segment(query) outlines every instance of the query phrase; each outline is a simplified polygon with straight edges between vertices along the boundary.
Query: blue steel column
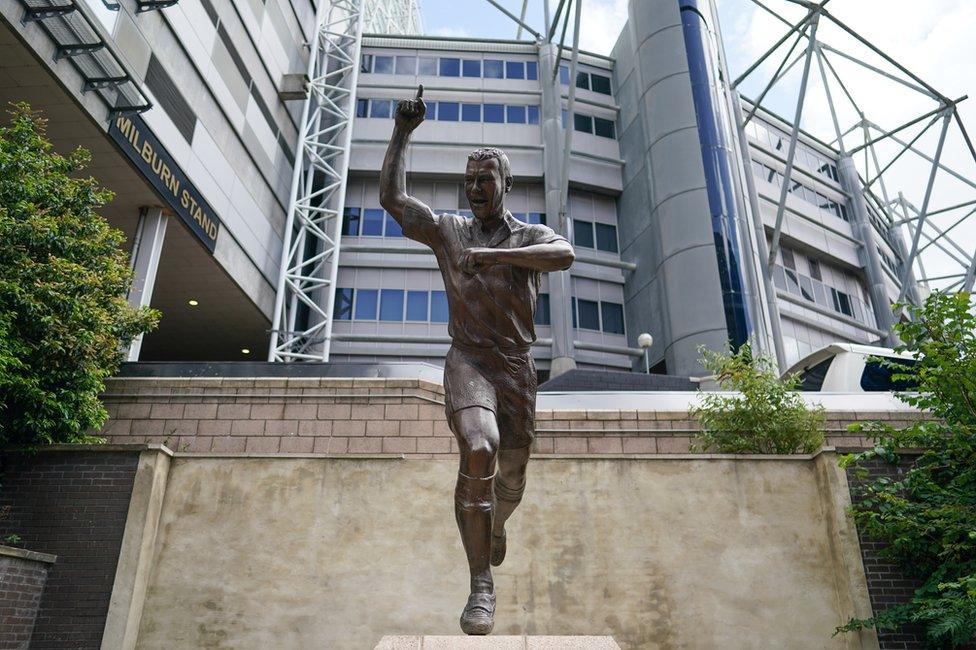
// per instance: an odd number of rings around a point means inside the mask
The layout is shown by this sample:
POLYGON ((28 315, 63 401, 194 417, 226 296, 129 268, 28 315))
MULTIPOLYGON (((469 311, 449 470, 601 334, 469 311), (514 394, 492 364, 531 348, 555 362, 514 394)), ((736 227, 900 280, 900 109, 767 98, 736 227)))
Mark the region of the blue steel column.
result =
POLYGON ((753 325, 745 295, 736 222, 738 217, 734 175, 734 159, 726 126, 721 119, 718 65, 706 17, 711 13, 700 9, 699 0, 679 0, 679 4, 693 98, 697 121, 720 283, 729 341, 735 349, 749 341, 753 325))

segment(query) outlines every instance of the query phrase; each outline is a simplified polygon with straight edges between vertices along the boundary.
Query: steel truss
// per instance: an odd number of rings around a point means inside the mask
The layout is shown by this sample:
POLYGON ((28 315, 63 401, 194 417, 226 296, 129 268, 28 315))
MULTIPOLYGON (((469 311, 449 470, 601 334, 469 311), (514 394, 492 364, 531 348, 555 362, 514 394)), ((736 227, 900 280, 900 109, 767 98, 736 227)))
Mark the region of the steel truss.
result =
POLYGON ((268 357, 269 361, 328 360, 332 325, 332 312, 338 268, 341 222, 344 204, 363 26, 363 0, 331 0, 320 5, 308 65, 309 93, 303 109, 300 133, 284 235, 284 241, 268 357))
MULTIPOLYGON (((971 200, 939 208, 934 186, 937 176, 948 176, 975 191, 976 182, 943 163, 946 140, 953 133, 961 137, 971 158, 976 164, 976 151, 956 107, 965 97, 954 99, 945 96, 825 9, 830 0, 818 3, 805 0, 784 0, 807 9, 800 21, 791 21, 759 0, 749 0, 782 23, 789 29, 730 85, 734 91, 767 61, 782 60, 744 117, 739 118, 740 133, 760 109, 775 116, 761 104, 769 92, 802 59, 802 77, 796 95, 795 110, 790 130, 785 169, 765 272, 768 280, 780 243, 782 226, 795 158, 812 70, 820 77, 835 136, 829 144, 843 161, 849 158, 856 173, 856 187, 844 187, 851 195, 855 214, 862 208, 865 228, 856 228, 869 284, 883 287, 884 276, 898 285, 897 303, 918 304, 922 297, 917 287, 941 291, 972 290, 976 275, 976 252, 955 242, 949 233, 965 222, 976 224, 976 191, 971 200), (884 128, 868 119, 834 64, 842 60, 922 96, 932 108, 894 128, 884 128), (911 157, 928 167, 921 190, 921 207, 915 207, 902 192, 891 193, 891 169, 902 157, 911 157), (822 41, 819 28, 828 23, 840 29, 855 47, 865 48, 878 58, 878 66, 822 41), (959 272, 927 276, 920 255, 932 246, 944 253, 940 261, 950 260, 959 266, 959 272), (887 243, 900 262, 894 275, 882 269, 873 233, 887 243), (837 102, 851 107, 859 119, 842 131, 837 102), (939 136, 933 151, 924 151, 918 143, 936 124, 939 136), (898 145, 894 154, 886 157, 879 153, 879 143, 898 145), (910 246, 902 246, 901 231, 904 227, 910 246), (937 224, 936 217, 951 220, 948 226, 937 224), (907 134, 918 128, 922 129, 912 136, 907 134)), ((887 295, 872 293, 874 305, 879 327, 889 332, 899 314, 890 312, 887 295)))
POLYGON ((364 33, 390 34, 419 34, 423 32, 420 8, 417 0, 364 0, 364 33))

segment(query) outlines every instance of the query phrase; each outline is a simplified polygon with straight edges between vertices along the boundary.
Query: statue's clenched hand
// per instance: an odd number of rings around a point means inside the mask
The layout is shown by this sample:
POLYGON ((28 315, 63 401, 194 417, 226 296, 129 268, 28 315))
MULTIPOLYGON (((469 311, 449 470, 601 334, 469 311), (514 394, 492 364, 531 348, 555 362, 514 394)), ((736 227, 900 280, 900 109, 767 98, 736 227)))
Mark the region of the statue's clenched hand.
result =
POLYGON ((495 255, 496 249, 488 248, 475 247, 466 249, 461 253, 459 261, 459 266, 464 273, 471 274, 475 274, 488 267, 496 263, 495 255))
POLYGON ((422 98, 423 90, 423 85, 419 84, 415 99, 399 101, 395 113, 395 118, 396 124, 408 132, 412 132, 415 129, 424 121, 426 112, 426 104, 422 98))

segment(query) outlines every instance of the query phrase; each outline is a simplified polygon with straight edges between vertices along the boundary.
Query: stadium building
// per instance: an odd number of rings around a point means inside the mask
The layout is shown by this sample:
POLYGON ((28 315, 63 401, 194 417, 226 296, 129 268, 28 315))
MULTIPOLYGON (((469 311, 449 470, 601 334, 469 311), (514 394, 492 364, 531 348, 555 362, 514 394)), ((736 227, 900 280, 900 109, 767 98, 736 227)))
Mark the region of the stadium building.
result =
POLYGON ((449 347, 446 298, 434 256, 407 238, 379 205, 378 178, 397 99, 409 98, 424 83, 428 120, 415 132, 408 158, 410 192, 439 212, 467 213, 461 182, 467 154, 484 143, 499 146, 509 154, 516 183, 506 203, 517 219, 548 224, 571 239, 578 254, 573 269, 546 277, 537 314, 537 364, 544 378, 573 367, 644 371, 644 355, 636 337, 646 331, 655 337, 647 359, 654 373, 697 375, 699 345, 717 349, 749 340, 787 366, 828 341, 890 342, 891 301, 920 291, 906 264, 908 247, 882 206, 873 203, 850 157, 801 132, 793 149, 791 123, 739 97, 730 85, 714 8, 707 0, 631 0, 628 20, 610 57, 563 48, 545 33, 514 41, 422 36, 414 2, 386 1, 235 0, 17 0, 0 4, 0 96, 5 102, 26 101, 49 118, 49 134, 60 151, 83 145, 94 153, 90 172, 117 195, 102 214, 127 235, 137 276, 130 301, 162 310, 161 326, 131 348, 130 360, 265 360, 281 360, 314 359, 376 363, 407 360, 440 363, 449 347))

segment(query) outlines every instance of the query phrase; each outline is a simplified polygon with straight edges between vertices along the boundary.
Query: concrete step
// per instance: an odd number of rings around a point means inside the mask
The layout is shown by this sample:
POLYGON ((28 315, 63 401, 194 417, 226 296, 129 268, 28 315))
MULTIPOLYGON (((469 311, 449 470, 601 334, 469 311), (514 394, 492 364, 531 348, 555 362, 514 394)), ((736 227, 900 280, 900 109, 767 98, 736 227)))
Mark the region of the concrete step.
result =
POLYGON ((419 636, 384 636, 374 650, 621 650, 611 636, 451 636, 417 635, 419 636))

